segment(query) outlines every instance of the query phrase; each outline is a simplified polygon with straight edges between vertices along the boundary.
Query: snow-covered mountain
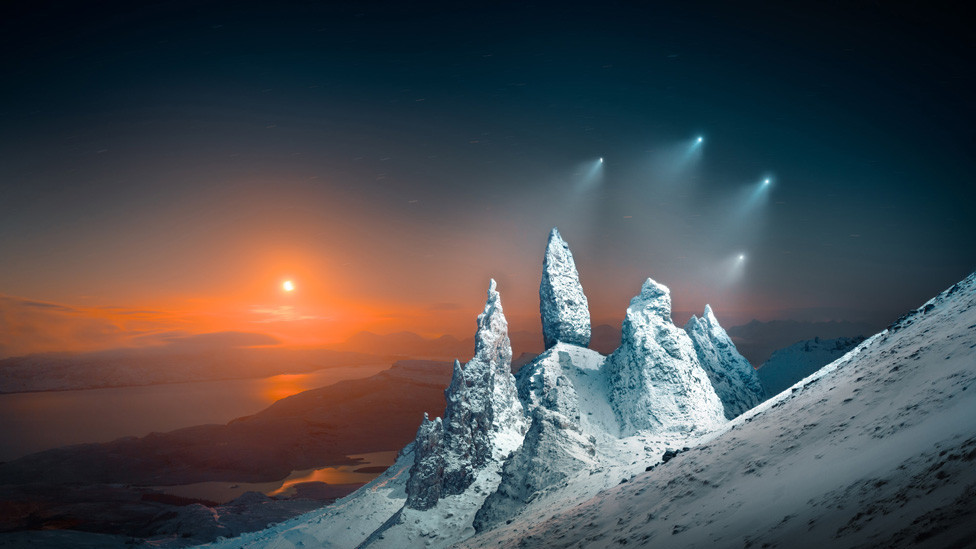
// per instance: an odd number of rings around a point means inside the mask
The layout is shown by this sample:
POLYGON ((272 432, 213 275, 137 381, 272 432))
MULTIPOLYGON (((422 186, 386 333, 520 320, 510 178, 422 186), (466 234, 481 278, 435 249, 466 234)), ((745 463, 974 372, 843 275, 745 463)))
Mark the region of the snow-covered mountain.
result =
POLYGON ((767 361, 762 364, 756 372, 764 390, 771 396, 779 393, 814 372, 845 354, 863 341, 865 337, 842 337, 840 338, 824 340, 819 338, 799 342, 774 352, 767 361))
POLYGON ((802 548, 843 547, 972 547, 976 538, 976 355, 976 272, 830 364, 735 420, 687 451, 634 477, 620 469, 621 483, 570 509, 550 513, 538 508, 522 513, 519 519, 463 541, 463 548, 506 547, 543 548, 644 546, 687 547, 779 547, 802 548))
MULTIPOLYGON (((940 463, 957 459, 946 470, 972 480, 962 463, 976 459, 976 440, 968 419, 976 409, 971 394, 962 393, 976 378, 971 346, 976 338, 976 278, 971 278, 788 391, 729 422, 730 409, 719 396, 744 409, 748 398, 760 399, 756 381, 709 309, 685 331, 671 323, 670 291, 649 278, 628 308, 620 347, 608 357, 561 339, 512 377, 506 324, 495 284, 491 283, 484 312, 479 316, 474 358, 463 366, 456 362, 443 419, 425 420, 414 441, 403 449, 394 465, 374 481, 337 503, 259 532, 216 543, 214 547, 353 547, 388 548, 471 546, 606 546, 645 542, 675 546, 747 546, 761 538, 783 543, 780 531, 790 531, 799 545, 807 542, 800 529, 836 534, 876 531, 870 520, 898 507, 907 483, 895 475, 897 466, 906 464, 921 477, 936 455, 940 463), (890 495, 888 507, 849 509, 847 501, 867 501, 881 493, 890 495), (837 522, 848 508, 849 522, 837 522), (873 468, 888 476, 872 477, 873 468)), ((556 308, 550 316, 542 306, 544 328, 581 315, 576 307, 556 308)), ((922 479, 907 497, 912 498, 939 482, 922 479)), ((944 505, 966 495, 955 489, 941 490, 944 505)), ((541 285, 542 300, 566 285, 541 285)), ((818 546, 831 544, 821 536, 818 546)))

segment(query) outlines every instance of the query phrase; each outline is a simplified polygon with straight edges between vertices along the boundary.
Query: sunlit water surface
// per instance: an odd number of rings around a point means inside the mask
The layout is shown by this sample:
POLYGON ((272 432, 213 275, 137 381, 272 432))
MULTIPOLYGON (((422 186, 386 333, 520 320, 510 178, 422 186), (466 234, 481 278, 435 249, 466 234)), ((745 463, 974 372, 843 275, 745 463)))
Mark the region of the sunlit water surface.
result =
POLYGON ((272 496, 293 496, 297 485, 309 482, 323 482, 329 484, 352 484, 367 483, 379 475, 381 471, 357 472, 356 469, 388 467, 394 463, 397 454, 396 450, 352 455, 350 458, 363 460, 358 464, 294 471, 284 480, 259 483, 205 482, 175 486, 157 486, 153 488, 162 492, 183 497, 206 500, 218 503, 224 503, 236 498, 248 491, 256 491, 272 496))
POLYGON ((306 374, 280 375, 265 378, 164 384, 148 386, 28 393, 0 394, 0 461, 7 461, 38 451, 72 444, 109 441, 125 436, 143 436, 151 432, 162 432, 200 424, 223 424, 235 418, 259 412, 275 401, 302 391, 328 385, 342 380, 367 377, 390 367, 388 363, 327 368, 306 374))

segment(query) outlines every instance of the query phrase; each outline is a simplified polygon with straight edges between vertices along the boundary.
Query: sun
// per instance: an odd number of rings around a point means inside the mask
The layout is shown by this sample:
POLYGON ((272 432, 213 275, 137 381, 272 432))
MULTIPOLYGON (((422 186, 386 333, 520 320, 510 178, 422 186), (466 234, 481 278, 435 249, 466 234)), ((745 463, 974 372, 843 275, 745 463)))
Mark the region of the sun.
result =
POLYGON ((282 285, 284 291, 289 292, 293 291, 295 288, 295 286, 291 280, 286 280, 282 285))

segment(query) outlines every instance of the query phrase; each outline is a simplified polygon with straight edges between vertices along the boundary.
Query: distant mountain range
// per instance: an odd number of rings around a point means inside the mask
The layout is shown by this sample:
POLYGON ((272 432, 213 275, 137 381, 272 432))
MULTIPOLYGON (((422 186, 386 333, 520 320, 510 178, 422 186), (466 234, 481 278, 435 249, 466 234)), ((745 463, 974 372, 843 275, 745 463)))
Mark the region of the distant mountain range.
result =
MULTIPOLYGON (((426 359, 465 360, 471 356, 474 350, 474 337, 459 339, 449 334, 434 338, 426 338, 415 333, 407 331, 385 334, 377 334, 365 330, 352 336, 344 342, 327 346, 326 348, 337 351, 367 353, 426 359)), ((512 346, 516 353, 529 352, 536 354, 543 349, 541 334, 524 331, 511 332, 512 346)))
POLYGON ((797 382, 837 359, 864 341, 864 337, 826 339, 817 338, 799 342, 785 348, 775 351, 771 356, 758 370, 759 379, 767 395, 773 396, 789 388, 797 382))
MULTIPOLYGON (((362 331, 350 337, 344 342, 327 346, 329 350, 429 359, 437 359, 452 360, 456 358, 463 361, 471 357, 474 350, 474 337, 459 339, 450 335, 444 335, 434 338, 426 338, 415 333, 407 331, 385 334, 362 331)), ((589 348, 604 354, 609 354, 620 345, 621 333, 620 328, 604 324, 593 327, 589 348)), ((537 356, 543 349, 543 340, 541 332, 514 331, 509 334, 515 357, 526 352, 537 356)))
MULTIPOLYGON (((459 339, 449 334, 430 339, 408 331, 385 334, 364 331, 354 335, 344 342, 317 349, 293 349, 281 347, 277 341, 263 334, 240 332, 221 332, 169 338, 161 345, 75 353, 45 353, 0 359, 0 393, 132 386, 179 382, 264 377, 281 374, 305 373, 332 366, 348 366, 410 358, 441 360, 467 360, 474 352, 474 337, 459 339)), ((785 320, 763 322, 754 320, 746 324, 731 327, 727 331, 740 353, 755 367, 766 361, 774 351, 804 340, 863 336, 879 328, 866 323, 844 322, 808 322, 785 320)), ((592 327, 589 348, 606 355, 612 353, 621 343, 621 328, 602 323, 592 327)), ((510 334, 514 355, 537 356, 543 349, 542 332, 516 331, 510 334)), ((516 359, 515 369, 523 363, 516 359)))
POLYGON ((884 326, 861 322, 838 321, 818 322, 787 320, 760 321, 753 320, 745 324, 728 328, 727 332, 732 338, 739 352, 756 367, 764 363, 774 351, 798 342, 815 338, 826 339, 863 336, 875 333, 884 328, 884 326))
MULTIPOLYGON (((726 330, 738 350, 753 366, 757 367, 767 360, 773 352, 799 342, 815 338, 832 339, 843 337, 857 337, 876 332, 883 327, 863 322, 836 321, 820 322, 785 320, 761 321, 753 320, 745 324, 731 327, 726 330)), ((388 334, 381 334, 365 331, 354 335, 344 342, 328 346, 331 350, 365 353, 374 353, 407 357, 466 360, 472 355, 474 347, 474 337, 459 339, 448 334, 435 338, 425 338, 415 333, 406 331, 388 334)), ((602 354, 609 355, 621 344, 621 327, 607 324, 593 326, 588 347, 602 354)), ((523 353, 539 354, 543 349, 543 340, 541 332, 515 331, 510 334, 514 355, 518 356, 523 353)))
POLYGON ((350 366, 391 361, 390 356, 324 349, 293 349, 277 346, 277 341, 264 335, 239 332, 218 332, 170 339, 167 344, 79 353, 45 353, 0 359, 0 393, 101 388, 148 385, 162 383, 267 377, 273 375, 306 373, 332 366, 350 366))

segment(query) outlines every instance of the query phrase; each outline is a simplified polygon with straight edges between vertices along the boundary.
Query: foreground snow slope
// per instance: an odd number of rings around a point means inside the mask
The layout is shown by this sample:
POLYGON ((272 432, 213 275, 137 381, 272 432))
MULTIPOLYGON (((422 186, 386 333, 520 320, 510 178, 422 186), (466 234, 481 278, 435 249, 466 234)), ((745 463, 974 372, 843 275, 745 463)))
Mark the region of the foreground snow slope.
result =
POLYGON ((614 546, 721 547, 939 547, 972 545, 976 529, 976 275, 971 275, 902 320, 780 395, 731 422, 728 430, 707 442, 549 519, 543 510, 523 513, 517 520, 460 543, 464 547, 593 547, 614 546))

